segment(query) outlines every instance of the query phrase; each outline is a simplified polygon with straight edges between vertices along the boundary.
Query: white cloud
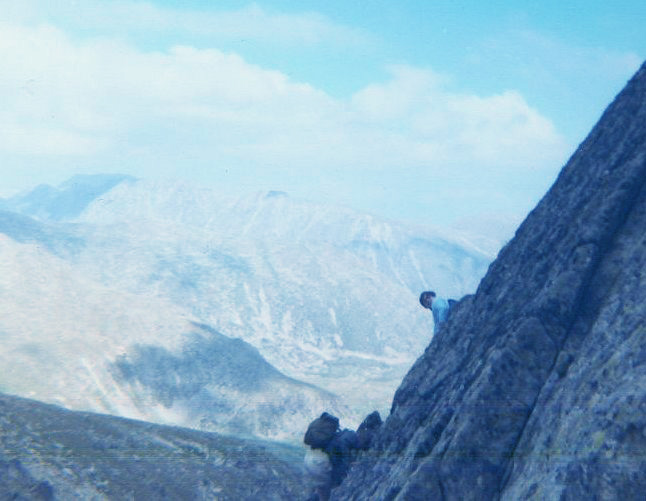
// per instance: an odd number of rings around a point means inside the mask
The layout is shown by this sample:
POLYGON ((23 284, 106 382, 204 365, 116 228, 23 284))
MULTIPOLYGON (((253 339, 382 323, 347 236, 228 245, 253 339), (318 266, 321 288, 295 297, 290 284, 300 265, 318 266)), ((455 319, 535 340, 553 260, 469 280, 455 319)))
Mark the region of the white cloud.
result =
POLYGON ((43 0, 23 0, 16 2, 9 0, 0 0, 0 20, 27 22, 40 22, 47 21, 65 25, 71 29, 102 34, 117 34, 121 36, 160 35, 187 35, 219 41, 225 40, 243 42, 253 40, 265 43, 290 45, 297 44, 314 45, 319 44, 344 46, 369 44, 372 37, 363 31, 338 23, 316 12, 294 13, 270 12, 253 2, 237 10, 217 10, 217 4, 203 10, 181 8, 163 7, 146 1, 106 0, 85 0, 81 2, 70 0, 58 0, 54 2, 43 0))
POLYGON ((552 162, 561 159, 565 146, 551 122, 529 106, 520 94, 510 91, 487 97, 452 92, 446 89, 448 78, 428 70, 400 66, 392 68, 392 79, 384 84, 368 86, 353 97, 354 106, 369 128, 379 123, 379 131, 388 134, 395 128, 403 142, 396 153, 415 165, 449 166, 453 169, 461 167, 469 169, 476 165, 492 169, 553 167, 552 162))
POLYGON ((78 133, 73 131, 53 128, 41 128, 34 124, 26 127, 20 124, 5 123, 0 126, 0 151, 22 154, 37 155, 53 155, 57 156, 78 155, 89 155, 100 151, 105 148, 104 142, 100 139, 78 133))
MULTIPOLYGON (((555 37, 549 36, 539 32, 526 29, 512 32, 506 43, 513 43, 515 48, 514 53, 525 50, 527 53, 534 54, 534 60, 544 61, 551 65, 551 69, 554 74, 575 73, 593 75, 607 79, 624 78, 633 74, 643 61, 636 53, 612 50, 599 46, 588 46, 568 44, 555 37)), ((534 64, 525 57, 526 68, 536 69, 534 64)))
MULTIPOLYGON (((560 125, 568 134, 568 140, 574 144, 584 138, 599 117, 603 109, 617 94, 642 63, 642 57, 635 52, 612 49, 580 40, 578 44, 564 40, 555 34, 543 33, 528 29, 513 29, 499 32, 495 37, 485 39, 466 61, 468 70, 474 79, 478 75, 494 75, 497 81, 514 81, 515 85, 524 89, 525 94, 539 104, 544 113, 558 120, 560 125)), ((592 38, 603 39, 602 35, 591 34, 592 38)))
POLYGON ((553 125, 514 91, 486 97, 451 92, 448 79, 429 70, 395 65, 387 82, 369 85, 347 100, 334 98, 310 85, 293 81, 283 73, 250 64, 239 56, 214 49, 177 46, 165 51, 143 51, 125 42, 102 37, 79 41, 52 25, 26 26, 0 24, 0 90, 7 105, 0 109, 0 154, 18 154, 31 159, 59 155, 145 176, 161 173, 183 177, 209 178, 209 171, 223 165, 232 170, 231 179, 269 180, 277 187, 301 184, 312 192, 327 187, 328 192, 344 191, 349 199, 358 191, 374 188, 371 203, 378 204, 386 186, 393 186, 414 171, 419 173, 417 184, 459 179, 463 189, 483 189, 477 177, 487 176, 491 185, 512 178, 545 168, 555 170, 563 159, 565 147, 553 125))

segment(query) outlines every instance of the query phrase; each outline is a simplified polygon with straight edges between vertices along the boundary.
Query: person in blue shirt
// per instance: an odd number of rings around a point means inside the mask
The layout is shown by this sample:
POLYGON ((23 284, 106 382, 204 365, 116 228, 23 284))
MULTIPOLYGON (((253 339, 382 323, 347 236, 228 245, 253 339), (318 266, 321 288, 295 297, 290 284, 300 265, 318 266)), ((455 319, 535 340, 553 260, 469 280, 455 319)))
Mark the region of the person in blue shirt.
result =
POLYGON ((425 291, 421 293, 419 300, 423 307, 431 310, 433 315, 434 325, 434 334, 438 332, 440 325, 447 320, 449 313, 450 305, 448 300, 438 297, 434 291, 425 291))

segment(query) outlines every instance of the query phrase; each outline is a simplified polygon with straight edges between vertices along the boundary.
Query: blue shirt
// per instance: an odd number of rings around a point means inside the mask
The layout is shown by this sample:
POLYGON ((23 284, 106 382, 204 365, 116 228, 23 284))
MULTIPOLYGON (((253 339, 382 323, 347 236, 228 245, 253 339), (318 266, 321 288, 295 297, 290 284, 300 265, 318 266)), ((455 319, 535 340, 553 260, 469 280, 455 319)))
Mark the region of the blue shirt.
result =
POLYGON ((439 297, 433 299, 431 307, 432 312, 434 321, 434 334, 438 331, 439 325, 447 320, 449 311, 449 305, 448 301, 439 297))

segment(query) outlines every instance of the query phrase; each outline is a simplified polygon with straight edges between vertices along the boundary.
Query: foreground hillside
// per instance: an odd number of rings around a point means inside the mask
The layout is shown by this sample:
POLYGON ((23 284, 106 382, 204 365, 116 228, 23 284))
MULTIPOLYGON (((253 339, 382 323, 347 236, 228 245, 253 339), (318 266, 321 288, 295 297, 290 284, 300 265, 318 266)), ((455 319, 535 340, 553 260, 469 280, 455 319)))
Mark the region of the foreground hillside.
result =
POLYGON ((158 500, 162 499, 223 500, 268 499, 281 500, 298 498, 302 488, 301 466, 303 453, 300 449, 267 442, 251 442, 219 435, 95 414, 70 411, 33 401, 0 394, 0 499, 49 500, 123 499, 158 500))
POLYGON ((646 249, 646 63, 612 104, 563 170, 560 177, 491 266, 475 295, 464 299, 409 372, 394 397, 392 411, 370 451, 357 463, 335 495, 337 499, 427 499, 480 500, 484 499, 643 500, 646 487, 646 249))

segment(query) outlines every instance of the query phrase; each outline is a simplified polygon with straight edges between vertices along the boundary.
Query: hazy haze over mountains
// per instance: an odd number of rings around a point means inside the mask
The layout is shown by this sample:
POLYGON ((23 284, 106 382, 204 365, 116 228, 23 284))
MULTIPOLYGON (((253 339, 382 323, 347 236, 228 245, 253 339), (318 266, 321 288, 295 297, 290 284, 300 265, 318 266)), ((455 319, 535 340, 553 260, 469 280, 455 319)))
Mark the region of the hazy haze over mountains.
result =
POLYGON ((30 193, 4 201, 0 221, 3 289, 8 292, 0 327, 5 337, 4 366, 10 368, 0 383, 1 390, 61 404, 73 408, 114 413, 159 422, 277 438, 299 437, 306 422, 324 408, 339 413, 349 426, 373 408, 385 410, 404 371, 427 344, 432 330, 431 319, 417 304, 418 292, 430 286, 452 297, 472 291, 485 270, 490 257, 463 239, 442 237, 424 228, 411 228, 346 209, 309 204, 279 192, 262 192, 238 199, 186 184, 150 182, 117 175, 77 176, 57 188, 41 186, 30 193))

